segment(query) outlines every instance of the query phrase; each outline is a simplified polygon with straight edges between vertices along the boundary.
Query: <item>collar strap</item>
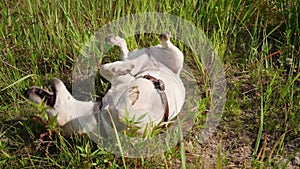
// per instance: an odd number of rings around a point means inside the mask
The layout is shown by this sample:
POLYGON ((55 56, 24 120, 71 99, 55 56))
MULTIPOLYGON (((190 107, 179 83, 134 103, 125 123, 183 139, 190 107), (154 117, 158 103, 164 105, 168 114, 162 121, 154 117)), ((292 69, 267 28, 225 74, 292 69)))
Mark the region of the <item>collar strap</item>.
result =
POLYGON ((159 79, 157 79, 154 77, 148 74, 146 75, 144 75, 143 78, 144 78, 151 81, 154 85, 155 89, 157 89, 157 90, 160 95, 163 105, 165 105, 165 106, 164 119, 163 117, 164 122, 168 121, 169 113, 169 107, 167 98, 166 94, 164 90, 165 90, 165 86, 163 81, 159 79))

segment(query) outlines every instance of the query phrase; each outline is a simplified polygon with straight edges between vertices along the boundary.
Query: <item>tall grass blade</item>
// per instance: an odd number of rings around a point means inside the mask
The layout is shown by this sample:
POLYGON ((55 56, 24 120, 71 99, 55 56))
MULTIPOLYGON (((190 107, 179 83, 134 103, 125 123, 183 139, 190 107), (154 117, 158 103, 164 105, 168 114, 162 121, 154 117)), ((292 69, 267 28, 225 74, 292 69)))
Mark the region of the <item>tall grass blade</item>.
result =
POLYGON ((11 84, 7 86, 0 90, 3 91, 21 82, 28 78, 33 77, 31 76, 35 76, 35 74, 30 74, 26 76, 25 76, 11 84))

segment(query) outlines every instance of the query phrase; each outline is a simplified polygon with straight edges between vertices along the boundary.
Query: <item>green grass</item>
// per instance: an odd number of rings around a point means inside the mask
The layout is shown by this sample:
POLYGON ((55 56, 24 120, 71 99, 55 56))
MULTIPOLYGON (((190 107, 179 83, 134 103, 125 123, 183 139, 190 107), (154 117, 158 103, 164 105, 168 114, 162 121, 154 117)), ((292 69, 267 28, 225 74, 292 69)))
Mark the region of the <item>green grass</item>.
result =
MULTIPOLYGON (((292 160, 295 153, 300 151, 298 146, 291 150, 286 149, 290 143, 300 137, 300 79, 299 75, 300 59, 300 45, 299 0, 272 1, 260 0, 256 1, 228 0, 207 1, 186 0, 182 1, 166 0, 159 3, 155 1, 68 1, 50 0, 38 1, 27 0, 23 1, 1 0, 0 5, 0 81, 0 168, 130 168, 194 168, 211 164, 214 168, 227 167, 236 165, 240 168, 248 166, 255 168, 283 168, 288 165, 281 157, 292 160), (146 159, 133 159, 117 157, 94 144, 89 138, 82 136, 75 136, 71 138, 65 138, 60 135, 58 130, 52 137, 41 143, 38 138, 40 133, 45 130, 42 125, 33 120, 34 116, 45 117, 45 109, 32 104, 24 98, 23 93, 30 86, 47 86, 52 77, 60 77, 70 88, 72 68, 81 48, 96 31, 109 22, 131 14, 145 12, 160 12, 178 16, 192 22, 196 26, 204 31, 215 47, 225 66, 228 87, 227 100, 222 119, 216 134, 216 151, 212 151, 216 156, 209 161, 205 159, 201 152, 207 143, 199 145, 193 136, 202 129, 205 116, 204 110, 199 113, 196 123, 187 138, 177 146, 163 154, 146 159), (245 137, 250 139, 244 143, 252 149, 246 160, 238 164, 239 158, 233 151, 242 145, 245 137), (193 150, 186 147, 188 142, 192 144, 193 150)), ((202 110, 208 109, 210 97, 208 78, 202 65, 188 47, 174 39, 174 43, 182 49, 186 57, 185 63, 191 67, 194 72, 204 72, 197 75, 197 79, 201 85, 201 94, 208 99, 199 101, 202 110)), ((157 43, 153 36, 145 34, 138 38, 130 37, 127 41, 130 49, 145 47, 157 43)), ((119 53, 114 50, 111 55, 119 53)))

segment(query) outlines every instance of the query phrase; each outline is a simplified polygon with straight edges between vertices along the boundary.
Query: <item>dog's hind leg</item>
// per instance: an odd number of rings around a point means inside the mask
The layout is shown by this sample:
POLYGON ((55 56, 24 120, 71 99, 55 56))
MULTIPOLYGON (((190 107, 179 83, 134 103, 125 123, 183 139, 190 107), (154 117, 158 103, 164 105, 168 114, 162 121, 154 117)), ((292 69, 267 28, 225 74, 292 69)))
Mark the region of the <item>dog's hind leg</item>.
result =
POLYGON ((106 37, 105 40, 108 43, 112 45, 115 45, 120 47, 121 49, 122 54, 121 56, 121 60, 126 60, 128 57, 129 49, 128 51, 127 45, 125 39, 122 38, 118 36, 114 35, 110 35, 106 37))
POLYGON ((159 36, 160 44, 153 48, 151 48, 151 52, 153 57, 154 57, 157 62, 161 63, 167 67, 171 70, 176 74, 179 75, 181 70, 182 70, 184 60, 184 56, 182 52, 180 51, 178 47, 177 47, 170 41, 171 33, 169 32, 164 32, 159 36))

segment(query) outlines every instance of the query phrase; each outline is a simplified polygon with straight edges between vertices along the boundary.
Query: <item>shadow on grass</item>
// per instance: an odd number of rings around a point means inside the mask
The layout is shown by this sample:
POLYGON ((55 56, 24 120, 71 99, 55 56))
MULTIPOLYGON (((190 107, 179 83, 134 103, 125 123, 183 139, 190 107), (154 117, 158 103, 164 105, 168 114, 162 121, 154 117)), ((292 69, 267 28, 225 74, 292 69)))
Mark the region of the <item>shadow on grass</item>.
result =
POLYGON ((42 121, 39 117, 35 117, 31 116, 33 117, 28 117, 16 119, 5 121, 1 121, 0 124, 0 128, 4 134, 5 137, 10 140, 16 142, 24 144, 32 144, 34 140, 38 139, 40 135, 41 134, 46 131, 46 127, 42 121))
POLYGON ((0 142, 5 144, 7 148, 6 151, 13 155, 19 155, 24 153, 29 154, 35 154, 41 156, 46 156, 50 153, 55 153, 58 151, 56 146, 57 140, 57 134, 49 134, 46 126, 42 119, 34 116, 26 117, 5 121, 0 121, 0 132, 1 130, 0 138, 0 142))

